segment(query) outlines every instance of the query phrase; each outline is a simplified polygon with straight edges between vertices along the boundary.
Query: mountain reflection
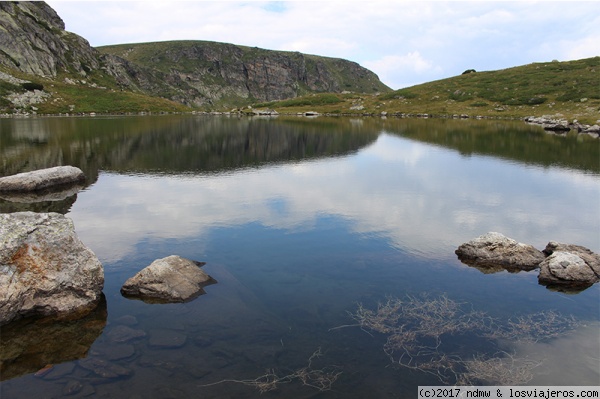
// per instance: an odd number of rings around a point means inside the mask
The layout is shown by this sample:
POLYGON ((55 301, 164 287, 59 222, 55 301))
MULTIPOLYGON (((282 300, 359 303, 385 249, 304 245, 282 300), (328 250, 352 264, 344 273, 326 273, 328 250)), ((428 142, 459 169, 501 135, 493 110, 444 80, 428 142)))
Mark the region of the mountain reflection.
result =
POLYGON ((368 123, 360 123, 347 119, 334 119, 312 120, 297 118, 280 119, 256 118, 235 118, 200 116, 157 116, 153 117, 107 118, 53 118, 18 120, 2 120, 2 145, 0 153, 4 161, 0 167, 0 176, 60 165, 73 165, 83 170, 90 184, 97 180, 98 170, 113 171, 124 173, 149 173, 172 174, 195 172, 216 172, 265 164, 342 155, 353 153, 377 139, 378 131, 372 120, 368 123))

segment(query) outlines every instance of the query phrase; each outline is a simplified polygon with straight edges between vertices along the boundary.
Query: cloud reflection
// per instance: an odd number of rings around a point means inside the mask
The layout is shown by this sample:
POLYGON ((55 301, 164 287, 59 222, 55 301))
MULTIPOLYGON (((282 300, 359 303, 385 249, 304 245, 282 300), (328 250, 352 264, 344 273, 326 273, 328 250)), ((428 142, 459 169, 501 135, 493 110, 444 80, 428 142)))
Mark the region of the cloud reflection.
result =
POLYGON ((455 151, 382 133, 375 143, 352 155, 216 174, 150 176, 103 173, 94 185, 81 193, 69 216, 74 219, 79 236, 105 262, 115 262, 134 252, 137 244, 144 240, 178 239, 183 240, 205 238, 212 228, 257 223, 267 227, 292 231, 311 229, 321 216, 332 216, 349 220, 352 229, 358 233, 383 237, 397 248, 428 258, 453 258, 455 248, 463 242, 489 231, 498 231, 517 240, 542 248, 551 240, 573 243, 598 251, 598 235, 589 233, 600 231, 600 208, 591 205, 590 198, 600 198, 598 177, 564 170, 520 165, 485 156, 463 157, 455 151))

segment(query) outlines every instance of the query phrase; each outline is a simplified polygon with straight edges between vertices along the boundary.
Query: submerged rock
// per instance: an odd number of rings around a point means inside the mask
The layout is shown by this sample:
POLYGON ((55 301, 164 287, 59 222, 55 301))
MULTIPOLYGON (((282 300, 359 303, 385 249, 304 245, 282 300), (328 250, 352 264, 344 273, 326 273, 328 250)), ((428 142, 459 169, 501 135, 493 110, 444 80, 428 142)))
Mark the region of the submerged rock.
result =
POLYGON ((173 255, 165 258, 156 260, 151 264, 126 281, 120 292, 125 296, 136 297, 148 302, 164 303, 175 302, 187 302, 204 293, 203 287, 217 282, 199 268, 205 263, 192 261, 173 255))
POLYGON ((547 286, 551 288, 563 287, 564 288, 586 288, 600 281, 600 255, 594 253, 587 248, 581 246, 569 244, 563 244, 555 242, 550 242, 546 247, 543 252, 549 256, 539 265, 541 269, 538 279, 539 283, 547 286))
POLYGON ((26 318, 1 326, 0 363, 0 381, 7 380, 31 373, 46 380, 56 380, 69 376, 73 371, 74 366, 71 362, 85 357, 103 332, 106 325, 107 315, 106 301, 103 297, 99 304, 92 312, 77 320, 69 320, 50 322, 45 319, 26 318))
POLYGON ((57 187, 62 187, 74 184, 85 182, 85 174, 78 168, 71 166, 60 166, 56 167, 21 173, 0 178, 0 192, 27 192, 48 190, 57 187))
POLYGON ((22 317, 31 316, 56 316, 61 318, 80 317, 95 308, 101 298, 104 281, 104 273, 102 265, 94 253, 81 242, 75 233, 73 222, 63 215, 56 213, 19 212, 10 214, 0 214, 0 292, 0 325, 22 317))
POLYGON ((150 347, 163 348, 179 348, 185 345, 187 340, 187 336, 183 333, 171 330, 165 329, 155 329, 150 332, 150 336, 148 344, 150 347))
POLYGON ((529 270, 535 269, 545 258, 544 254, 532 246, 527 244, 520 243, 497 232, 490 232, 459 246, 455 252, 460 260, 467 265, 474 266, 480 268, 496 268, 501 267, 510 271, 529 270))

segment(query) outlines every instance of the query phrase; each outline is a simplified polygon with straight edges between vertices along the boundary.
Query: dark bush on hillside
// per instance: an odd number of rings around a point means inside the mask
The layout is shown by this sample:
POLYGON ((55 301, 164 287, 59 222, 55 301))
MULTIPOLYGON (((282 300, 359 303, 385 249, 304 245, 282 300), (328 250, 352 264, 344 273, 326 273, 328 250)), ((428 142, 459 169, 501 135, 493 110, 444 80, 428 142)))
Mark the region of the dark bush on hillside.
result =
POLYGON ((381 100, 402 99, 413 99, 418 97, 418 95, 413 93, 406 89, 399 89, 401 90, 394 91, 380 96, 379 99, 381 100))
POLYGON ((537 105, 545 103, 548 99, 544 97, 534 97, 532 98, 522 97, 520 98, 512 98, 508 100, 501 102, 505 105, 510 105, 514 106, 523 105, 537 105))
POLYGON ((465 71, 461 74, 463 75, 473 73, 477 72, 476 71, 475 69, 469 69, 465 71))
POLYGON ((43 85, 38 83, 28 82, 26 82, 21 85, 23 88, 29 91, 40 90, 40 91, 43 90, 43 85))

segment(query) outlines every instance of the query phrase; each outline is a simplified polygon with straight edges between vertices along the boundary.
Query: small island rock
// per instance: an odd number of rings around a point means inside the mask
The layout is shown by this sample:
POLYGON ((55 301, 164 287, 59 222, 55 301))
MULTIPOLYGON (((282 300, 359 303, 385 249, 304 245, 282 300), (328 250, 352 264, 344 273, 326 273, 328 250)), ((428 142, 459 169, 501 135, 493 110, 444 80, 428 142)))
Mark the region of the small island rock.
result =
POLYGON ((0 214, 0 288, 0 325, 25 316, 46 316, 69 317, 82 316, 95 308, 101 299, 104 282, 104 273, 102 265, 94 253, 81 242, 75 234, 73 222, 62 214, 46 213, 20 212, 9 214, 0 214))
POLYGON ((539 265, 541 269, 538 280, 541 284, 549 286, 557 286, 582 287, 589 286, 600 281, 600 255, 596 254, 587 248, 581 246, 569 244, 563 244, 551 241, 546 247, 543 252, 549 256, 539 265))
POLYGON ((528 244, 520 243, 497 232, 490 232, 485 234, 459 246, 455 252, 460 260, 467 265, 481 267, 496 267, 500 266, 508 270, 534 270, 545 259, 545 255, 540 251, 528 244))
POLYGON ((85 175, 80 169, 72 166, 59 166, 55 167, 17 174, 0 178, 0 192, 28 192, 46 190, 56 187, 79 183, 85 181, 85 175))
POLYGON ((124 296, 137 297, 148 302, 166 303, 175 302, 187 302, 204 293, 203 287, 216 282, 199 268, 205 263, 192 261, 173 255, 165 258, 156 260, 151 264, 126 281, 120 290, 124 296))

